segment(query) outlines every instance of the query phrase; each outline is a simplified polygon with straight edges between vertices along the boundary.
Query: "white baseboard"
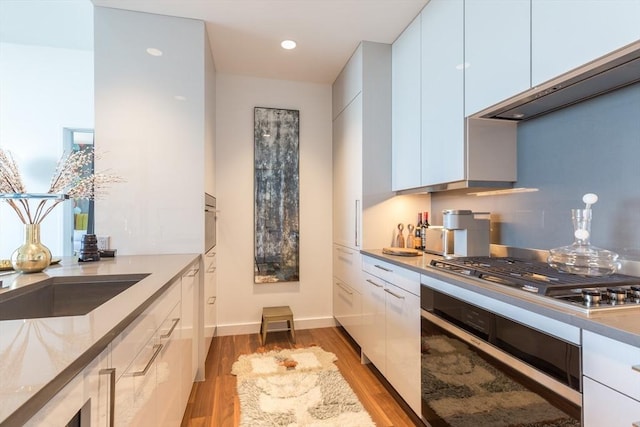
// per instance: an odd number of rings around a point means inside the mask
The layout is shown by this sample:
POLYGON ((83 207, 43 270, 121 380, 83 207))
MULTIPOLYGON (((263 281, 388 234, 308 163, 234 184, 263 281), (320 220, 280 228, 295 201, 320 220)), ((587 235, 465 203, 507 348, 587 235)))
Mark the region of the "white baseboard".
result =
MULTIPOLYGON (((218 336, 241 335, 259 333, 261 324, 261 322, 251 322, 253 323, 218 325, 217 328, 216 335, 218 336)), ((320 318, 294 319, 294 325, 296 330, 330 327, 335 327, 337 324, 333 317, 324 317, 320 318)), ((285 321, 270 324, 269 331, 287 330, 285 321)))

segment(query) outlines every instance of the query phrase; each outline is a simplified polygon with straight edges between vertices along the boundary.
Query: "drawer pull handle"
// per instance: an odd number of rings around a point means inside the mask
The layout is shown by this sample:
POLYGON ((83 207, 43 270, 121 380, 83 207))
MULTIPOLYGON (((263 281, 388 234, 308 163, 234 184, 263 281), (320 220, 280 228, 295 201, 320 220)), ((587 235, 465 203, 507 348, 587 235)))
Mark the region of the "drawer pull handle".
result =
POLYGON ((206 302, 211 305, 215 304, 216 301, 216 297, 209 297, 208 301, 206 302))
POLYGON ((199 268, 195 268, 193 269, 192 269, 184 276, 189 277, 193 277, 199 272, 199 268))
POLYGON ((99 375, 109 375, 109 415, 108 413, 109 421, 109 427, 114 427, 115 423, 114 416, 115 418, 115 380, 116 368, 107 368, 99 370, 99 375))
POLYGON ((385 287, 384 291, 399 299, 405 299, 405 297, 397 294, 391 291, 386 288, 385 287))
POLYGON ((353 295, 353 293, 344 287, 342 284, 338 283, 336 284, 345 292, 350 295, 353 295))
POLYGON ((375 267, 387 272, 393 272, 393 270, 386 268, 382 266, 376 264, 375 266, 374 264, 375 267))
POLYGON ((207 273, 214 273, 216 271, 216 267, 212 265, 213 266, 211 266, 207 269, 207 273))
POLYGON ((127 374, 127 376, 142 376, 146 375, 147 372, 160 352, 163 347, 163 344, 157 344, 153 346, 154 352, 152 356, 148 362, 147 363, 143 370, 134 372, 127 374))
POLYGON ((633 365, 632 368, 634 371, 639 372, 640 372, 640 365, 633 365))
POLYGON ((375 286, 379 288, 382 288, 383 286, 376 283, 369 279, 366 279, 366 281, 375 286))
POLYGON ((216 253, 215 252, 212 252, 207 254, 206 253, 206 257, 215 257, 216 253))
POLYGON ((342 248, 337 248, 338 251, 345 254, 349 255, 353 255, 354 253, 354 252, 346 250, 342 248))
POLYGON ((175 318, 173 319, 172 320, 173 324, 172 325, 168 332, 165 334, 160 335, 161 340, 162 339, 169 338, 172 334, 175 328, 179 322, 180 320, 180 318, 175 318))

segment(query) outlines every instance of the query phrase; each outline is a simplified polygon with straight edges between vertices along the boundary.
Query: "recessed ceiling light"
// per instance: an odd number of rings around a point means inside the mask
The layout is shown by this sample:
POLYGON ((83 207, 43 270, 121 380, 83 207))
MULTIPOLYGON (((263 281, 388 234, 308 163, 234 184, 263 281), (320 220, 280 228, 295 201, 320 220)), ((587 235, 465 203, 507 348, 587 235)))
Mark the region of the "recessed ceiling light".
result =
POLYGON ((164 53, 160 50, 156 48, 147 48, 146 51, 149 55, 154 56, 162 56, 163 54, 164 53))
POLYGON ((285 40, 281 42, 281 47, 285 49, 290 50, 296 48, 297 44, 295 41, 291 40, 285 40))

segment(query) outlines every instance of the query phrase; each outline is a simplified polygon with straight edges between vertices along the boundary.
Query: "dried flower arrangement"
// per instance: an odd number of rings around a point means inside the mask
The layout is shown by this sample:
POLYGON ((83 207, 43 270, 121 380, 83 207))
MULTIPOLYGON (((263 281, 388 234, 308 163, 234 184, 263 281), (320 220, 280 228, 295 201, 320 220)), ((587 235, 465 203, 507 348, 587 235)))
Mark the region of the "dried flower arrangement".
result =
MULTIPOLYGON (((86 169, 95 159, 93 149, 86 149, 64 154, 58 162, 52 178, 47 194, 61 196, 57 198, 44 198, 39 200, 34 210, 31 206, 28 198, 4 199, 14 210, 23 224, 40 224, 49 213, 60 203, 68 198, 93 200, 105 194, 109 184, 123 182, 121 178, 115 175, 103 173, 95 173, 87 174, 86 169)), ((11 194, 22 195, 27 193, 18 168, 10 152, 0 148, 0 194, 11 194)))

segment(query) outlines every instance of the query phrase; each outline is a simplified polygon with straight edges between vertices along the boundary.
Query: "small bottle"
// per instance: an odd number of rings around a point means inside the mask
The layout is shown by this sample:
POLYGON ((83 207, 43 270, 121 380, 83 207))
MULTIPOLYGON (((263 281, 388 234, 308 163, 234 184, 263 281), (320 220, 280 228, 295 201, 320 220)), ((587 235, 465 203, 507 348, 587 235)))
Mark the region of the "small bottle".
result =
POLYGON ((422 220, 422 213, 418 213, 418 222, 415 229, 414 236, 414 244, 415 249, 421 250, 423 249, 422 244, 421 236, 422 220))
POLYGON ((427 247, 426 242, 426 231, 429 226, 428 217, 428 212, 424 212, 423 216, 424 220, 421 225, 420 232, 421 245, 423 249, 427 247))

